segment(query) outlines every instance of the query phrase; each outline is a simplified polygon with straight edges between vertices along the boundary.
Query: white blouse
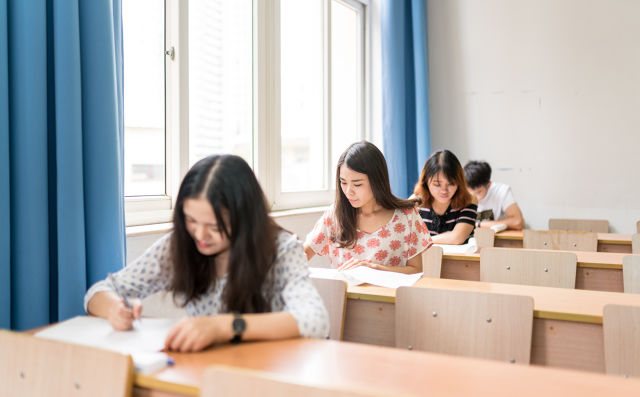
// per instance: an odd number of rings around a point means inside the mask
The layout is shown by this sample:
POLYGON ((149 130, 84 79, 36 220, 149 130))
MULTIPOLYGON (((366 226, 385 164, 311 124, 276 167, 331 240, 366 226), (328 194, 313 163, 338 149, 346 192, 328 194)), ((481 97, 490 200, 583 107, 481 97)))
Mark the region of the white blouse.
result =
MULTIPOLYGON (((326 309, 320 296, 310 280, 306 257, 301 243, 294 235, 282 230, 277 237, 277 256, 269 278, 270 288, 263 287, 263 295, 270 300, 272 312, 285 311, 291 314, 296 320, 301 336, 325 338, 329 331, 329 321, 326 309)), ((171 232, 158 240, 138 259, 113 275, 121 293, 129 298, 142 299, 156 292, 167 290, 172 272, 171 258, 168 252, 171 232)), ((214 315, 228 312, 222 301, 222 294, 227 283, 226 273, 206 293, 196 300, 190 302, 184 307, 188 316, 199 316, 214 315)), ((115 291, 112 283, 107 279, 94 284, 87 292, 84 299, 85 311, 89 301, 94 294, 101 291, 115 291)))

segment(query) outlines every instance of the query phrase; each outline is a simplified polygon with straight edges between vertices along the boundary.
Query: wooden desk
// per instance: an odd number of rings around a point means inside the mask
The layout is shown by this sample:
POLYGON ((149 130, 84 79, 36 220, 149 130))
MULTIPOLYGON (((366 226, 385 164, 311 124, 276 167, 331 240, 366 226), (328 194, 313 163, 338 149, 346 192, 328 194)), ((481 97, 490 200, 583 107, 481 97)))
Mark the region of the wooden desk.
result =
MULTIPOLYGON (((576 273, 576 288, 589 290, 619 292, 623 292, 623 282, 622 263, 623 257, 630 254, 600 252, 568 251, 576 253, 578 262, 576 273)), ((450 279, 480 281, 480 253, 474 254, 444 254, 442 260, 441 278, 450 279)))
POLYGON ((221 364, 239 368, 265 371, 276 377, 316 385, 324 385, 341 388, 362 389, 392 395, 441 395, 464 396, 472 395, 511 396, 565 395, 598 396, 606 394, 620 396, 636 396, 640 387, 640 380, 546 368, 472 359, 421 352, 324 340, 295 339, 286 341, 254 343, 220 346, 202 353, 190 354, 172 354, 176 364, 153 375, 135 375, 136 395, 142 396, 163 395, 198 395, 201 375, 206 367, 213 364, 221 364))
MULTIPOLYGON (((540 287, 458 280, 422 278, 414 286, 493 292, 532 296, 534 300, 534 323, 533 327, 531 363, 540 365, 585 370, 604 373, 604 356, 602 322, 603 307, 610 303, 640 306, 640 294, 626 294, 609 292, 540 287)), ((395 346, 395 289, 372 286, 357 286, 348 288, 348 297, 343 338, 346 341, 361 342, 386 346, 395 346)))
MULTIPOLYGON (((633 235, 629 234, 597 233, 598 237, 598 246, 597 251, 600 252, 625 253, 630 254, 632 251, 631 240, 633 235)), ((508 230, 496 234, 495 239, 494 246, 498 247, 519 248, 523 248, 523 231, 518 231, 508 230)))

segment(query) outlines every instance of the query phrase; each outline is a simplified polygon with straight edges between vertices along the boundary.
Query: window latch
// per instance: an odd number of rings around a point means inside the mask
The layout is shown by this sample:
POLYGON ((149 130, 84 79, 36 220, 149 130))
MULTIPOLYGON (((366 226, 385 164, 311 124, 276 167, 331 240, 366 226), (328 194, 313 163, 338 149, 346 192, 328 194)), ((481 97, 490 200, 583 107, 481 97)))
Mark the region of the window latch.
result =
POLYGON ((175 59, 175 50, 173 46, 166 50, 165 51, 165 55, 169 56, 172 61, 175 59))

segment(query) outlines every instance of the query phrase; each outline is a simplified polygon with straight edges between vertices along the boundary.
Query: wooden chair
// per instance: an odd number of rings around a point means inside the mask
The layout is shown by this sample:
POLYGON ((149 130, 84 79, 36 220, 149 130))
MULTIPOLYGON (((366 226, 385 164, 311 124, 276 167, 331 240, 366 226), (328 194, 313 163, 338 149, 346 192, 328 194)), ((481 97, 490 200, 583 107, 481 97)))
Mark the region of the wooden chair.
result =
POLYGON ((579 231, 601 233, 609 233, 609 221, 607 220, 572 219, 568 219, 550 218, 548 224, 549 231, 551 230, 579 231))
POLYGON ((480 258, 480 280, 488 282, 567 288, 575 288, 577 265, 577 254, 569 252, 560 252, 537 250, 500 248, 486 248, 481 251, 480 258))
POLYGON ((545 231, 529 230, 524 230, 523 244, 523 248, 535 249, 558 250, 583 251, 589 251, 596 252, 598 242, 597 233, 589 232, 558 231, 556 230, 545 231))
POLYGON ((529 364, 531 347, 533 316, 533 298, 526 296, 516 296, 482 292, 410 287, 399 287, 396 296, 396 315, 395 330, 397 347, 473 357, 506 361, 514 363, 529 364))
POLYGON ((423 273, 423 277, 437 278, 441 278, 441 272, 443 252, 443 248, 436 245, 432 245, 429 249, 423 251, 422 256, 423 273))
POLYGON ((635 254, 640 254, 640 233, 637 233, 632 235, 632 253, 635 254))
POLYGON ((493 230, 486 228, 476 228, 474 232, 474 236, 476 240, 478 248, 481 249, 487 247, 493 247, 495 240, 495 233, 493 230))
POLYGON ((0 395, 8 396, 131 396, 133 381, 133 364, 130 356, 111 351, 85 346, 45 339, 26 334, 2 330, 0 334, 0 395))
POLYGON ((640 306, 628 306, 608 304, 604 307, 603 314, 603 325, 605 360, 605 369, 607 374, 618 374, 626 377, 631 376, 640 377, 640 306))
POLYGON ((624 293, 636 293, 640 294, 640 255, 629 255, 623 257, 623 273, 624 293))
POLYGON ((341 280, 317 278, 312 277, 311 280, 321 296, 329 314, 330 326, 330 330, 327 339, 342 340, 346 308, 346 297, 347 283, 341 280))
POLYGON ((376 396, 391 396, 391 394, 384 394, 378 391, 337 388, 325 385, 312 385, 306 384, 297 379, 287 379, 280 375, 266 372, 225 366, 221 365, 206 367, 202 378, 201 397, 225 397, 248 396, 277 397, 295 397, 299 396, 312 397, 353 397, 376 396))

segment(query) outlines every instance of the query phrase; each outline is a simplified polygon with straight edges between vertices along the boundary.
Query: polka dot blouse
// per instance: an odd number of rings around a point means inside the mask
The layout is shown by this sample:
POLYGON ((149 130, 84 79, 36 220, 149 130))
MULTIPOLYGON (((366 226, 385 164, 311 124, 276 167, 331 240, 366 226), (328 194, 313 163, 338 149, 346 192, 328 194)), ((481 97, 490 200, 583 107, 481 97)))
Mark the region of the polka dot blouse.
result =
MULTIPOLYGON (((329 331, 328 314, 321 298, 310 280, 306 257, 301 243, 290 233, 281 230, 277 238, 277 256, 269 280, 273 288, 264 288, 265 297, 270 300, 272 312, 284 311, 289 312, 296 320, 301 336, 325 338, 329 331)), ((129 298, 143 298, 157 292, 167 290, 172 270, 170 258, 168 254, 171 232, 152 245, 141 257, 118 272, 114 274, 119 290, 129 298)), ((187 315, 192 316, 214 315, 228 312, 222 301, 222 294, 227 282, 226 274, 208 292, 195 301, 189 302, 185 308, 187 315)), ((89 300, 98 291, 115 291, 109 280, 103 280, 93 285, 87 292, 84 299, 85 311, 89 300)))
POLYGON ((333 240, 333 236, 337 235, 337 222, 334 215, 333 207, 329 207, 318 221, 311 232, 307 235, 306 244, 311 247, 316 254, 329 257, 332 267, 336 268, 346 261, 354 257, 360 259, 387 266, 406 266, 407 261, 430 247, 432 243, 428 230, 415 208, 396 209, 389 222, 384 225, 373 233, 368 233, 358 230, 356 243, 353 247, 341 248, 333 240))

